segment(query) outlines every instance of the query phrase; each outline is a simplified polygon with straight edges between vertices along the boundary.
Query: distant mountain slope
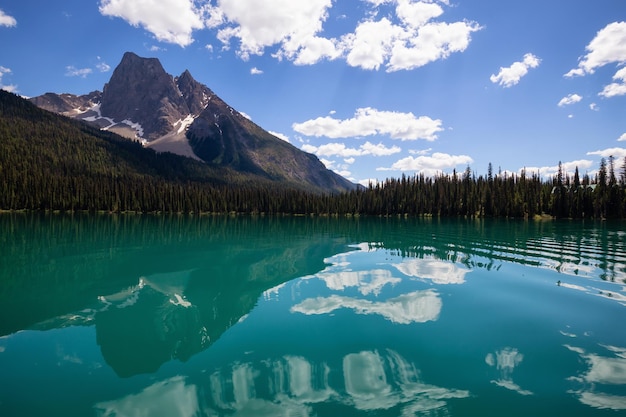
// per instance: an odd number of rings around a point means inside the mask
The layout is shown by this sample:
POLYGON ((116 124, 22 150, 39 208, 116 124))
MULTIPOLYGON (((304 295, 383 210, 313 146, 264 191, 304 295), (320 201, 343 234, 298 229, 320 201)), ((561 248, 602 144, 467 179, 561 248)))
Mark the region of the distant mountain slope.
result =
POLYGON ((136 177, 157 177, 167 180, 180 181, 195 180, 216 183, 227 183, 229 172, 186 158, 170 154, 158 154, 152 150, 143 148, 138 142, 133 142, 111 132, 103 131, 84 123, 40 109, 19 96, 0 90, 0 144, 3 173, 15 172, 26 175, 36 171, 41 171, 50 175, 77 176, 89 176, 100 175, 131 178, 136 177))
POLYGON ((102 129, 112 131, 126 137, 139 140, 146 146, 161 152, 166 151, 204 161, 210 165, 230 168, 240 172, 250 173, 270 180, 317 191, 342 191, 354 189, 356 185, 326 168, 314 155, 306 153, 269 133, 236 111, 204 85, 197 82, 187 70, 177 78, 166 73, 158 59, 141 57, 127 51, 101 93, 97 91, 82 96, 48 93, 30 100, 39 107, 91 123, 102 129))
POLYGON ((159 153, 111 132, 103 131, 80 121, 71 119, 39 108, 27 100, 0 89, 0 210, 86 210, 160 212, 183 212, 304 213, 307 197, 325 190, 295 182, 270 180, 268 176, 203 162, 169 153, 159 153))

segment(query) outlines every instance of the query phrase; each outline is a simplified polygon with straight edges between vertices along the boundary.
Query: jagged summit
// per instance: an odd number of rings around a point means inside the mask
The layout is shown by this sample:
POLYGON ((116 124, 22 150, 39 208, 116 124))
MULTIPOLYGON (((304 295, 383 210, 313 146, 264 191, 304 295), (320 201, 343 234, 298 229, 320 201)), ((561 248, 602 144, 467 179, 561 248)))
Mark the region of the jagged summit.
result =
POLYGON ((173 79, 166 73, 158 59, 154 58, 141 58, 127 51, 114 71, 110 80, 103 88, 102 100, 100 109, 103 116, 110 117, 116 121, 129 120, 141 124, 143 131, 142 137, 149 141, 167 134, 177 120, 184 118, 189 112, 188 107, 173 79))
POLYGON ((144 58, 127 51, 102 90, 82 95, 48 93, 30 100, 37 106, 94 124, 102 129, 109 130, 132 139, 141 140, 143 144, 161 152, 166 151, 198 159, 213 165, 227 166, 236 170, 250 172, 276 181, 328 191, 337 191, 355 188, 354 184, 328 169, 313 155, 304 152, 264 130, 231 107, 206 86, 196 81, 187 69, 177 78, 167 73, 157 58, 144 58))

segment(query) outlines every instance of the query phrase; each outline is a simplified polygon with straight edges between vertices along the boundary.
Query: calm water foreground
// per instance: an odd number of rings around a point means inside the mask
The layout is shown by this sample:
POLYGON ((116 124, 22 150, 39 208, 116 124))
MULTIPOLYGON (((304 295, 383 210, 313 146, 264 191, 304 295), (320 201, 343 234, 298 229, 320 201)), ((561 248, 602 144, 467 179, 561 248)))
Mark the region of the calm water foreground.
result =
POLYGON ((532 222, 499 220, 250 218, 206 217, 1 215, 0 226, 0 416, 182 416, 613 416, 626 414, 626 224, 606 222, 532 222))

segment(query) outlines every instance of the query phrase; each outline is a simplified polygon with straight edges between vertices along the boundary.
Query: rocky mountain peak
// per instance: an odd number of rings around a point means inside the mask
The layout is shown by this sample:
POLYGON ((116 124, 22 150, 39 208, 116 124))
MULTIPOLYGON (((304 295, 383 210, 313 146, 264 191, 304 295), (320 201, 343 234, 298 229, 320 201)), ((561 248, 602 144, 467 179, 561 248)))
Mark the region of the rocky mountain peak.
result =
POLYGON ((109 82, 104 86, 100 111, 103 116, 109 117, 118 122, 129 120, 142 126, 143 132, 143 138, 148 140, 155 139, 166 134, 172 130, 172 125, 178 120, 185 118, 189 112, 187 104, 173 78, 163 68, 159 60, 155 58, 142 58, 131 52, 126 52, 120 63, 115 69, 109 82))
POLYGON ((275 181, 322 190, 344 190, 354 188, 354 184, 327 169, 317 158, 272 135, 231 107, 207 87, 194 79, 189 71, 185 70, 180 76, 174 77, 166 72, 157 58, 143 58, 131 52, 126 52, 101 93, 97 91, 83 96, 50 93, 30 100, 40 107, 76 118, 132 139, 141 139, 144 144, 160 152, 171 152, 201 160, 211 165, 227 167, 236 171, 251 173, 275 181))
POLYGON ((175 79, 176 84, 185 101, 190 113, 196 116, 202 112, 210 99, 214 94, 209 88, 198 82, 194 79, 189 71, 185 70, 180 76, 175 79))

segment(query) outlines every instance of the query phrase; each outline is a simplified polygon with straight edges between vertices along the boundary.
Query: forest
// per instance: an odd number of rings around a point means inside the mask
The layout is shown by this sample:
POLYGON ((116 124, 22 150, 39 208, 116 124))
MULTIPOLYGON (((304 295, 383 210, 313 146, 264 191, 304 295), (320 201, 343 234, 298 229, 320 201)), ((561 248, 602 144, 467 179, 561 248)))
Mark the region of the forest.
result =
POLYGON ((85 211, 160 213, 216 213, 367 216, 452 216, 530 218, 536 217, 609 219, 626 217, 626 160, 602 159, 595 176, 568 174, 561 167, 552 179, 541 178, 538 173, 494 173, 490 163, 485 174, 479 175, 468 166, 463 172, 427 177, 423 175, 405 176, 342 193, 326 193, 314 192, 221 167, 216 167, 176 155, 155 152, 127 139, 39 109, 24 99, 0 91, 0 210, 85 211))

